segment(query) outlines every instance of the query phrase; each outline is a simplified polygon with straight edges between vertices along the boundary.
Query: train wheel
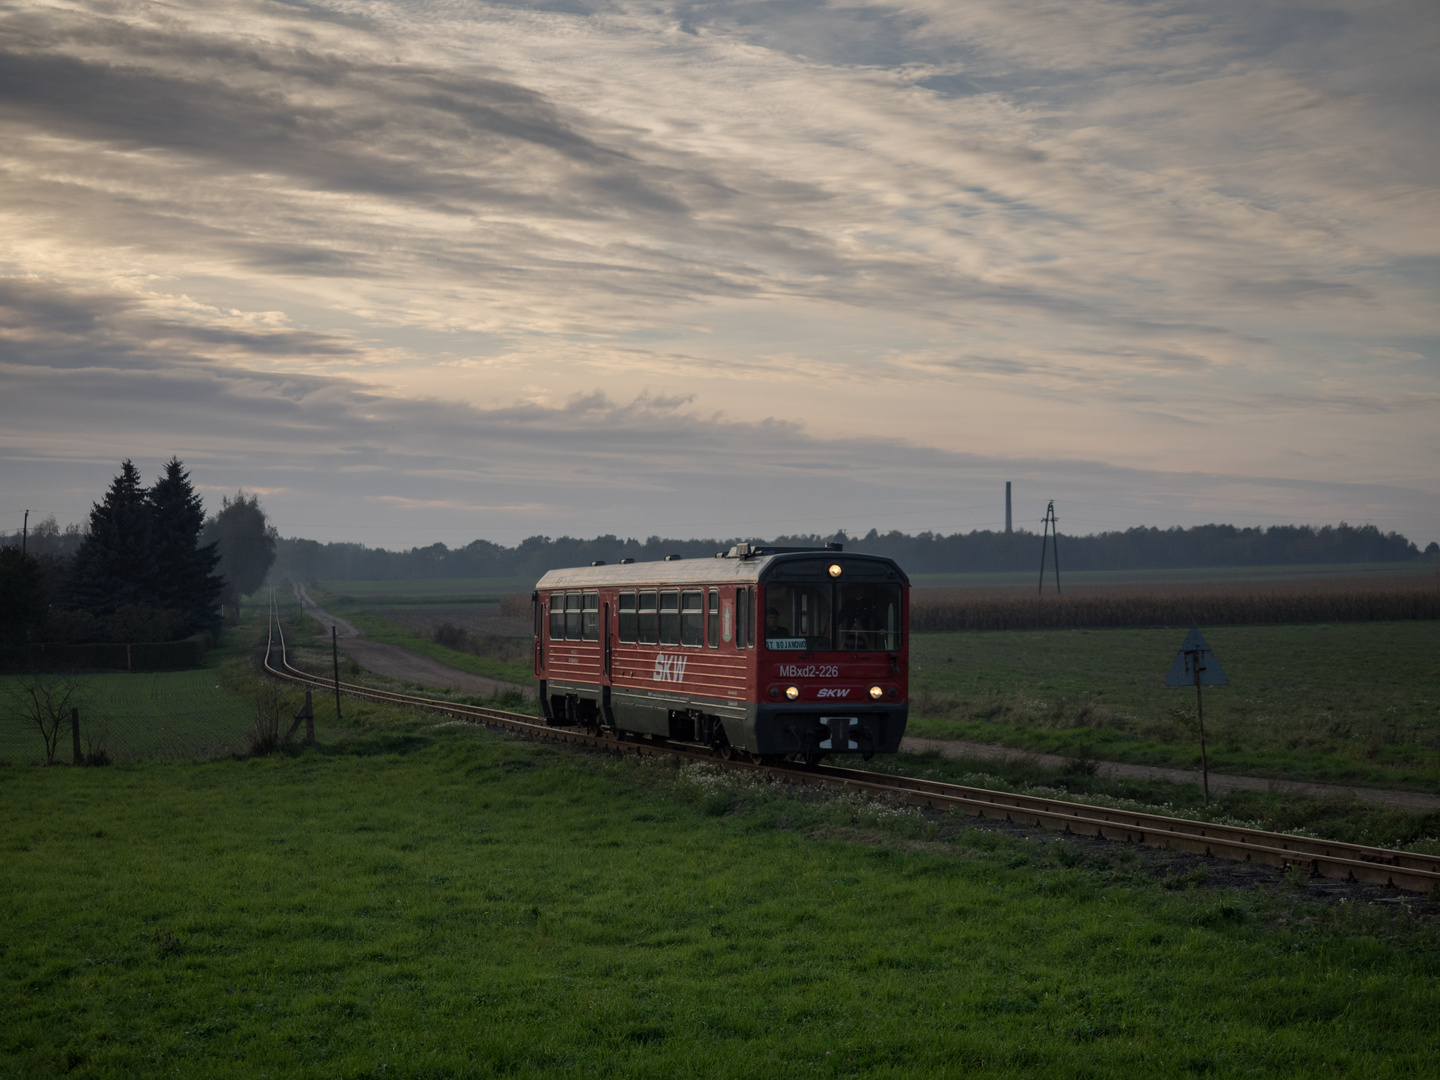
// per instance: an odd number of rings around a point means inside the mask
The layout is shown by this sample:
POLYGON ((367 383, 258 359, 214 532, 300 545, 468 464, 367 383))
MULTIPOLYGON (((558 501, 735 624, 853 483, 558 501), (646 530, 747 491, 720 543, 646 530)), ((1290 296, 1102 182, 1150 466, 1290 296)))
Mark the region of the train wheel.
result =
POLYGON ((822 751, 808 751, 802 754, 801 759, 806 766, 812 767, 818 765, 827 755, 822 751))

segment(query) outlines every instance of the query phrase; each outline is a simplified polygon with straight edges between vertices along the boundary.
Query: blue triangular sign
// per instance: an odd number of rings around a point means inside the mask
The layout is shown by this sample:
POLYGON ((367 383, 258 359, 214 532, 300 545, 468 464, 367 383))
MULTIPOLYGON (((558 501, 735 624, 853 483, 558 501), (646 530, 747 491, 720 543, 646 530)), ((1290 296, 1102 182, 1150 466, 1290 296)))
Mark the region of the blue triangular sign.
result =
POLYGON ((1199 686, 1228 685, 1228 678, 1211 651, 1209 646, 1198 628, 1191 628, 1165 680, 1166 686, 1196 686, 1195 671, 1199 669, 1199 686))

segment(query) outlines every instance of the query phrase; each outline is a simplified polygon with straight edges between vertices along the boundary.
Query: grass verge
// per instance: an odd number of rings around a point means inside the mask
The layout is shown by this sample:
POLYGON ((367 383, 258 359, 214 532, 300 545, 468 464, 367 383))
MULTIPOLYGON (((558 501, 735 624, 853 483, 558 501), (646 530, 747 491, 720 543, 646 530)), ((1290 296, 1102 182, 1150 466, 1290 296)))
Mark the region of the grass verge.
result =
POLYGON ((1079 758, 1060 768, 1047 768, 1024 758, 1006 761, 960 757, 950 758, 931 753, 876 757, 866 767, 875 771, 1158 814, 1385 847, 1440 854, 1440 811, 1410 811, 1349 796, 1314 796, 1291 792, 1238 790, 1213 796, 1205 809, 1200 785, 1145 779, 1112 778, 1096 775, 1092 763, 1079 758))

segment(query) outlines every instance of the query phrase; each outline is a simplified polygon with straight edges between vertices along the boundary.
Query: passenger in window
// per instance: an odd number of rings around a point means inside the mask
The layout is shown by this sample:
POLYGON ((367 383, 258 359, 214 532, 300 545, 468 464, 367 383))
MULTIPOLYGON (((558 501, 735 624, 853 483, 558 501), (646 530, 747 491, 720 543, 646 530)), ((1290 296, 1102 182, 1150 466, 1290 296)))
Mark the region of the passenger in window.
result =
POLYGON ((787 638, 791 636, 789 628, 780 623, 778 610, 773 607, 767 607, 765 619, 765 637, 770 638, 787 638))

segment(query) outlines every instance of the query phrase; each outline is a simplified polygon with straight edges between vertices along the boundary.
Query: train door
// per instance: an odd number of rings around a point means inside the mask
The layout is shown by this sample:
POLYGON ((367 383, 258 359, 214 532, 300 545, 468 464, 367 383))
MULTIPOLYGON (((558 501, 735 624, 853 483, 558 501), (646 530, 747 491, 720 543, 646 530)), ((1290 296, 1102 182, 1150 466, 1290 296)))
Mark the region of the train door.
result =
POLYGON ((614 607, 613 594, 602 594, 601 607, 601 623, 602 657, 600 680, 600 695, 598 704, 601 721, 604 725, 613 729, 616 725, 612 701, 612 692, 613 657, 615 634, 615 628, 611 612, 614 607))
POLYGON ((608 595, 601 601, 602 650, 602 659, 600 681, 601 685, 608 686, 612 685, 614 627, 612 621, 612 603, 608 595))

